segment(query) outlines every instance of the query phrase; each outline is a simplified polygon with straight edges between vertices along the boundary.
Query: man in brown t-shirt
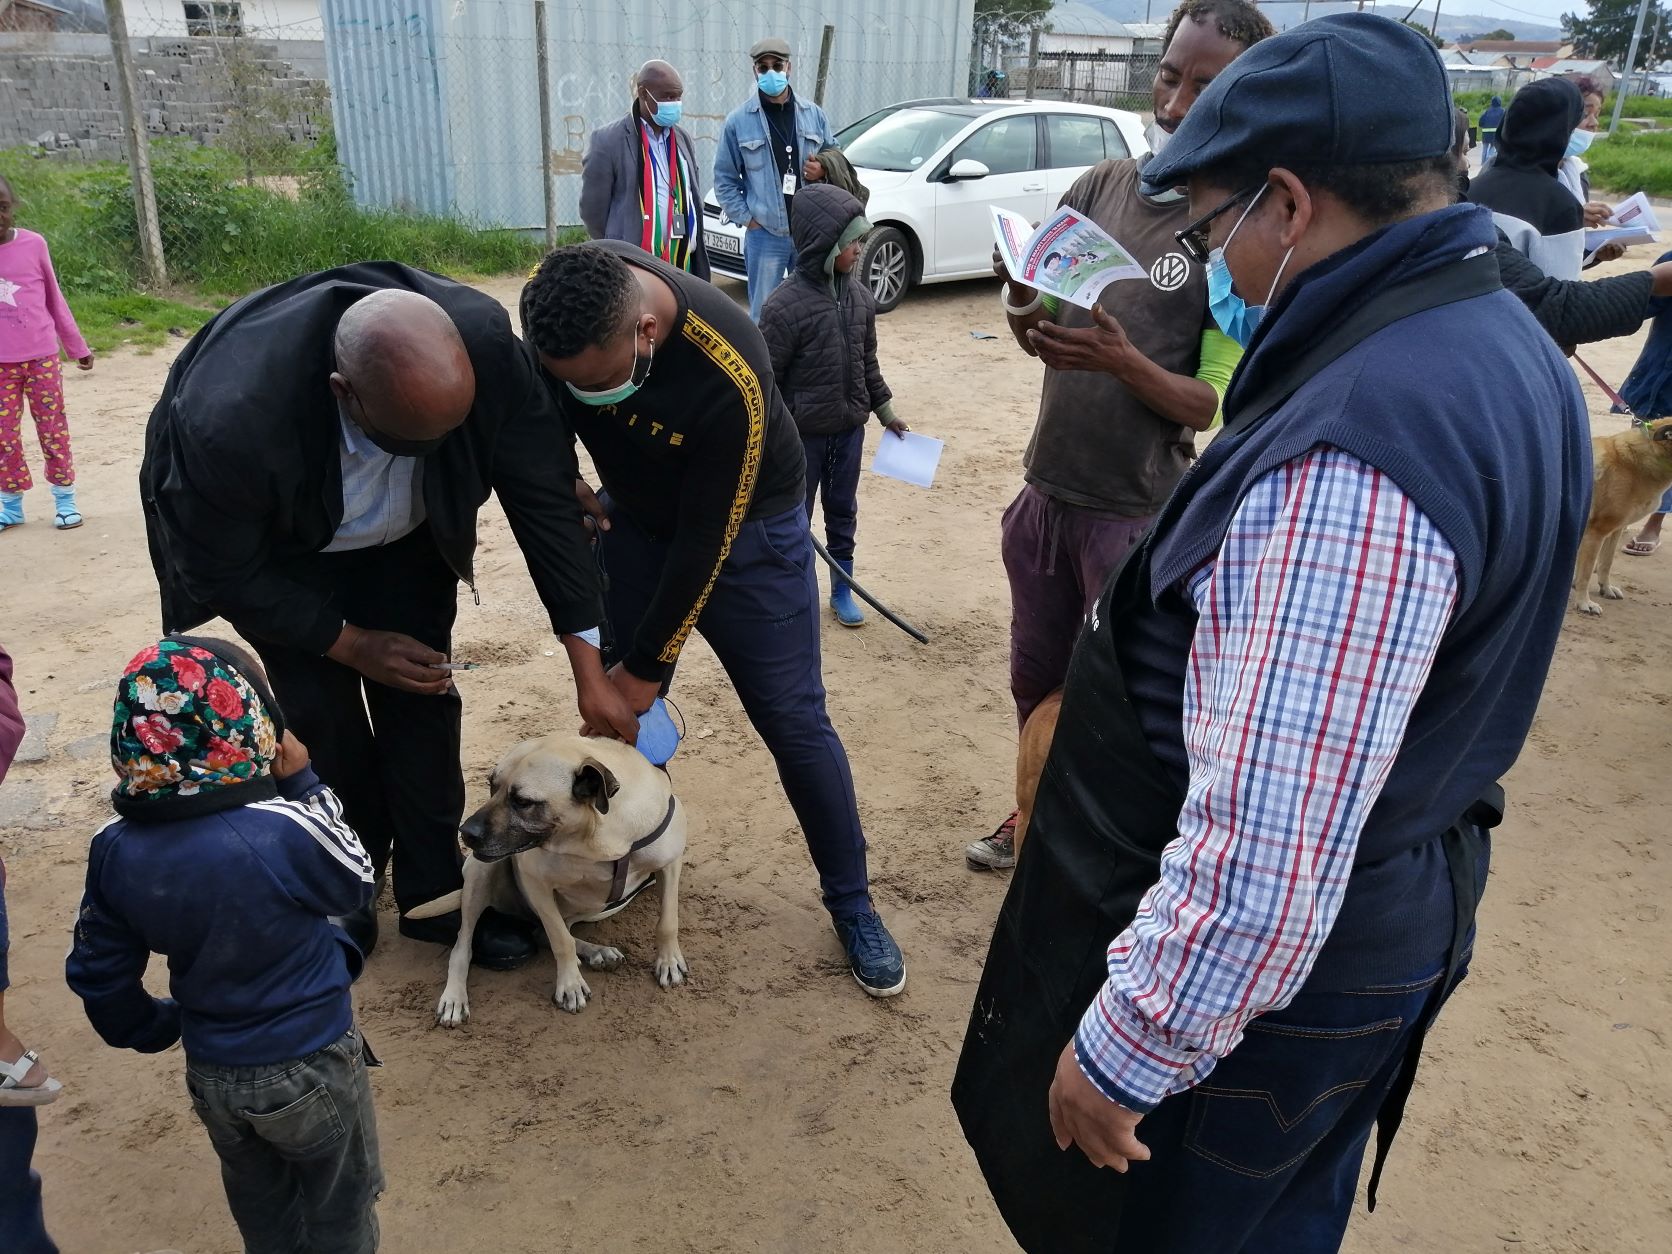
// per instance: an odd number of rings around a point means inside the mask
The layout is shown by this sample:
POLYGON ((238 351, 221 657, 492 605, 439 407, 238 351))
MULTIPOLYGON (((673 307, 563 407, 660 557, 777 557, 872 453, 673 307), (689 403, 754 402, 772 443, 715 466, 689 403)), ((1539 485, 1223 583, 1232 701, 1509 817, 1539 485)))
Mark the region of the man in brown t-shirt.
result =
MULTIPOLYGON (((1043 300, 1038 291, 1008 279, 1001 298, 1019 346, 1046 364, 1039 417, 1024 459, 1026 483, 1003 517, 1002 547, 1012 598, 1010 678, 1020 725, 1063 682, 1079 624, 1109 577, 1143 534, 1194 457, 1194 433, 1211 428, 1241 349, 1218 330, 1208 312, 1205 273, 1175 242, 1174 233, 1189 224, 1188 204, 1180 192, 1152 198, 1141 193, 1138 161, 1129 159, 1096 164, 1061 198, 1119 241, 1147 271, 1147 277, 1109 284, 1094 311, 1043 300)), ((1160 148, 1207 84, 1247 47, 1275 30, 1249 0, 1184 0, 1172 15, 1154 85, 1153 146, 1160 148)), ((976 870, 1014 866, 1014 812, 992 834, 965 847, 966 860, 976 870)))

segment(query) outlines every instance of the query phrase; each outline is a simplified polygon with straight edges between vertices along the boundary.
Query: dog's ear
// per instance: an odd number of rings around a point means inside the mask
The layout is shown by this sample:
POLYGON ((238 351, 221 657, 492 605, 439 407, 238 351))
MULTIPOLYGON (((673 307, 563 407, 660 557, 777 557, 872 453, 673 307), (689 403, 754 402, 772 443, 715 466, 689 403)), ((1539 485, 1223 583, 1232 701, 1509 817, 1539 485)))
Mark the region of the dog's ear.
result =
POLYGON ((1672 441, 1672 420, 1656 424, 1651 438, 1656 441, 1672 441))
POLYGON ((572 796, 576 802, 592 805, 599 814, 607 814, 609 810, 609 801, 620 789, 620 783, 610 770, 595 759, 587 757, 576 771, 572 785, 572 796))

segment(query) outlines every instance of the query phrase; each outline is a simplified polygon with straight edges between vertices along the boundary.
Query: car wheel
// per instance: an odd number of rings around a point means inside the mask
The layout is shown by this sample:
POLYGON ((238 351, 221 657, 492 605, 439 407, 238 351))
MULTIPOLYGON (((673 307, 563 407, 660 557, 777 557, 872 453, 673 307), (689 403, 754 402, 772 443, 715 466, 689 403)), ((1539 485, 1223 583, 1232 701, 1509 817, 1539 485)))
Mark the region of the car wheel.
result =
POLYGON ((876 229, 869 235, 860 255, 856 269, 864 277, 875 299, 878 313, 886 313, 897 307, 910 285, 912 274, 912 254, 909 241, 902 231, 895 227, 885 226, 876 229))

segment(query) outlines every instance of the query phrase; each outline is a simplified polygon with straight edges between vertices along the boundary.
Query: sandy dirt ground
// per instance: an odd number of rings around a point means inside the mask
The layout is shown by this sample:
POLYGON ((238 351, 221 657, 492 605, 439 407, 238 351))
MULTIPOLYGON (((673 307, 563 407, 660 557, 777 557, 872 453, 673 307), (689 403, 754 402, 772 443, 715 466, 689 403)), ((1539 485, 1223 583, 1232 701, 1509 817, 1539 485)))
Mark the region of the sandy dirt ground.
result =
MULTIPOLYGON (((815 877, 773 771, 706 645, 693 642, 674 692, 690 732, 674 774, 693 819, 683 918, 691 984, 662 993, 650 977, 653 902, 591 930, 630 953, 624 970, 592 976, 592 1005, 576 1018, 553 1007, 548 956, 515 973, 474 975, 472 1023, 452 1034, 431 1026, 444 951, 393 936, 391 926, 355 993, 363 1026, 387 1065, 374 1078, 389 1189, 380 1206, 386 1249, 409 1254, 465 1250, 940 1252, 1014 1249, 959 1133, 946 1095, 1004 878, 967 872, 959 850, 1009 810, 1015 735, 1006 687, 1007 594, 998 552, 998 515, 1016 492, 1040 374, 1006 339, 974 340, 971 331, 1004 332, 991 283, 925 290, 880 324, 883 362, 908 421, 947 442, 938 485, 927 491, 866 476, 858 557, 862 578, 931 635, 925 647, 877 620, 855 633, 826 620, 824 660, 832 713, 853 757, 878 901, 910 959, 910 988, 897 1000, 873 1004, 853 986, 818 901, 815 877)), ((1664 840, 1672 673, 1659 662, 1672 590, 1672 550, 1616 565, 1630 598, 1593 621, 1571 615, 1531 741, 1512 777, 1473 975, 1438 1027, 1376 1215, 1355 1217, 1350 1253, 1658 1254, 1672 1247, 1669 903, 1672 871, 1664 840)), ((12 771, 14 822, 0 832, 10 876, 14 985, 7 1017, 66 1083, 65 1098, 43 1113, 40 1153, 50 1224, 68 1254, 221 1253, 238 1248, 208 1143, 184 1098, 180 1052, 145 1058, 101 1045, 60 974, 90 835, 105 818, 111 679, 158 627, 135 481, 144 424, 169 358, 118 353, 68 384, 87 527, 55 535, 40 488, 28 498, 35 522, 0 539, 0 637, 14 655, 25 711, 59 715, 46 760, 12 771)), ((483 513, 479 609, 463 598, 455 656, 492 664, 459 680, 465 695, 465 770, 474 799, 504 746, 577 721, 566 672, 500 512, 483 513)), ((1586 355, 1613 382, 1624 378, 1641 339, 1596 347, 1586 355)), ((1625 428, 1588 386, 1597 431, 1625 428)))

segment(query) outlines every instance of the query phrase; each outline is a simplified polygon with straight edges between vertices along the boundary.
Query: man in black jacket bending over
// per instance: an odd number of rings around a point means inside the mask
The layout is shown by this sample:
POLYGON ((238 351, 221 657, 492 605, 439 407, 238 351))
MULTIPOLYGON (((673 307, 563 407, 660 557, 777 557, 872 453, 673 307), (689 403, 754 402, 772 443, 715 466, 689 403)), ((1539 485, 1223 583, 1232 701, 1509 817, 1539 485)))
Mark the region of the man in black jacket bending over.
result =
MULTIPOLYGON (((447 669, 459 581, 471 584, 478 508, 497 491, 537 589, 572 663, 582 716, 595 730, 632 740, 637 730, 633 711, 604 675, 593 630, 602 618, 598 582, 573 489, 578 467, 543 384, 498 302, 463 285, 394 263, 378 262, 325 271, 255 293, 221 313, 196 335, 175 363, 147 428, 141 488, 151 554, 160 587, 164 630, 185 631, 219 614, 257 647, 281 704, 382 872, 393 848, 395 896, 401 913, 460 887, 457 834, 465 797, 460 764, 461 701, 447 669)), ((533 955, 529 934, 491 911, 476 933, 477 961, 503 970, 533 955)), ((400 923, 409 938, 450 944, 458 928, 456 916, 400 923)), ((346 922, 365 950, 376 942, 374 914, 346 922)))

